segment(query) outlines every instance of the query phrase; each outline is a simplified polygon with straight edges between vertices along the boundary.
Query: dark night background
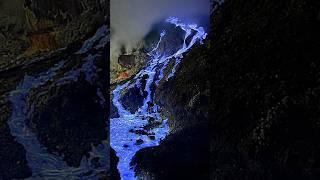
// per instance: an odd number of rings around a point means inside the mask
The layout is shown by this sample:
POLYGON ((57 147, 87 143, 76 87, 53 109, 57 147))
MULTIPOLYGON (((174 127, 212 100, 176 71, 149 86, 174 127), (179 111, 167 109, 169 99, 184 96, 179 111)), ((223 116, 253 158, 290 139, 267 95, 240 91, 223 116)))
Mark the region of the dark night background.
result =
MULTIPOLYGON (((175 77, 159 86, 156 91, 155 101, 168 112, 174 132, 165 139, 160 146, 139 150, 131 164, 136 165, 135 172, 142 178, 147 171, 155 179, 192 179, 247 180, 300 179, 313 180, 320 179, 320 9, 320 3, 312 0, 246 0, 226 0, 222 5, 212 7, 210 33, 204 44, 192 48, 185 56, 178 68, 175 77)), ((53 1, 35 0, 22 2, 17 0, 0 2, 0 152, 0 180, 31 177, 31 172, 27 164, 24 148, 13 137, 7 124, 12 110, 8 100, 9 92, 15 89, 25 73, 32 75, 47 69, 63 59, 69 61, 50 82, 32 91, 27 101, 37 107, 28 120, 30 125, 50 152, 65 154, 64 159, 70 166, 79 166, 82 156, 88 152, 92 143, 96 144, 107 137, 108 133, 105 129, 105 120, 108 116, 109 102, 102 106, 97 105, 97 89, 103 90, 104 96, 108 97, 109 69, 108 64, 109 49, 108 44, 98 49, 92 49, 84 55, 74 55, 84 41, 93 35, 97 28, 109 22, 109 3, 105 1, 91 0, 61 0, 53 1), (84 58, 89 53, 99 54, 94 84, 87 83, 83 75, 75 82, 59 85, 56 81, 73 68, 80 66, 84 58)), ((111 149, 111 167, 101 175, 101 179, 118 179, 115 167, 117 159, 111 149)))

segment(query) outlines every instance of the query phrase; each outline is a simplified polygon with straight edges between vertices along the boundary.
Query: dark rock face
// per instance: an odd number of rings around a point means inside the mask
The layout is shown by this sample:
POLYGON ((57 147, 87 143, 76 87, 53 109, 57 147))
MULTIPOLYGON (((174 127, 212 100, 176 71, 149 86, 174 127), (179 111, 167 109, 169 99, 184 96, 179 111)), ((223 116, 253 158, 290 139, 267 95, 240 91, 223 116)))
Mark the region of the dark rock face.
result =
POLYGON ((136 62, 135 61, 135 56, 133 55, 120 55, 119 60, 118 58, 118 63, 122 66, 127 68, 131 68, 135 66, 136 62))
POLYGON ((159 53, 160 51, 160 55, 166 55, 166 56, 174 54, 178 50, 180 49, 183 43, 183 40, 184 32, 182 29, 178 28, 174 25, 168 23, 164 23, 160 22, 162 23, 157 23, 152 27, 152 31, 149 32, 144 39, 145 39, 146 47, 145 47, 147 52, 153 50, 156 46, 159 40, 159 36, 162 32, 159 30, 165 30, 166 34, 166 36, 161 40, 163 41, 159 44, 158 51, 159 53))
POLYGON ((145 142, 141 139, 136 140, 136 144, 135 142, 136 145, 140 145, 144 143, 145 142))
POLYGON ((169 121, 169 124, 174 131, 179 130, 188 126, 192 126, 196 124, 203 123, 208 123, 209 116, 210 100, 209 98, 210 94, 210 83, 209 78, 211 73, 210 69, 211 67, 206 63, 205 56, 201 53, 204 53, 205 47, 203 46, 195 46, 194 48, 198 50, 191 50, 185 57, 178 71, 172 80, 161 82, 159 86, 156 91, 155 99, 158 105, 166 107, 164 108, 174 117, 175 121, 169 121), (198 70, 197 68, 202 69, 198 70))
POLYGON ((136 86, 135 87, 128 89, 128 90, 121 99, 121 100, 123 103, 125 108, 132 113, 135 113, 138 109, 139 107, 143 105, 143 101, 146 96, 146 94, 142 92, 140 88, 136 86))
POLYGON ((209 145, 208 126, 195 126, 192 128, 188 128, 184 130, 169 136, 163 141, 161 145, 157 147, 147 148, 141 150, 137 153, 132 161, 131 165, 136 165, 135 169, 137 177, 141 179, 161 179, 165 180, 186 179, 209 179, 209 163, 208 159, 209 155, 209 145))
POLYGON ((110 150, 110 170, 111 172, 109 178, 105 178, 107 179, 114 180, 120 180, 120 175, 118 171, 117 166, 119 159, 116 155, 116 153, 111 147, 110 150))
POLYGON ((131 113, 135 113, 138 109, 140 107, 143 105, 144 98, 147 96, 147 92, 145 91, 144 91, 146 84, 146 79, 149 77, 145 76, 147 77, 143 77, 140 83, 141 85, 139 86, 135 85, 135 86, 129 89, 124 93, 120 99, 125 109, 129 110, 131 113))
MULTIPOLYGON (((6 123, 2 123, 4 119, 3 120, 1 116, 0 135, 0 168, 0 178, 6 180, 17 178, 20 179, 28 177, 31 175, 31 172, 27 165, 27 163, 26 159, 24 155, 26 151, 22 148, 24 147, 13 140, 15 139, 11 136, 9 128, 8 128, 6 123)), ((8 114, 8 112, 5 112, 1 111, 2 113, 0 114, 8 114)))
MULTIPOLYGON (((272 0, 270 1, 246 2, 238 0, 230 0, 215 11, 211 18, 211 25, 210 36, 205 45, 193 48, 183 60, 174 78, 158 88, 156 99, 173 117, 169 125, 178 131, 171 136, 178 136, 187 131, 185 125, 196 128, 196 124, 204 123, 209 121, 211 125, 210 134, 210 179, 239 179, 243 180, 290 179, 319 179, 320 130, 319 123, 319 89, 320 69, 319 58, 320 22, 318 18, 320 10, 320 4, 315 2, 298 0, 289 2, 272 0)), ((160 174, 184 175, 178 171, 174 172, 167 169, 158 169, 156 164, 165 162, 165 155, 175 143, 168 143, 169 137, 160 147, 145 149, 138 153, 134 161, 137 166, 137 174, 145 175, 147 171, 155 179, 162 179, 160 174)), ((201 153, 195 153, 194 159, 201 157, 201 153)), ((177 141, 186 137, 185 135, 173 139, 177 141)), ((188 152, 198 152, 189 148, 188 152)))
POLYGON ((117 109, 111 101, 110 104, 110 118, 119 118, 120 117, 118 112, 117 109))
POLYGON ((106 126, 107 112, 100 104, 99 98, 97 95, 97 89, 89 84, 88 82, 84 82, 80 81, 60 87, 50 89, 48 93, 48 100, 43 100, 44 96, 39 99, 36 99, 37 103, 48 101, 44 106, 37 109, 30 121, 34 127, 33 127, 38 134, 40 142, 45 145, 51 153, 56 152, 61 155, 64 154, 65 160, 70 166, 78 167, 82 158, 87 152, 91 150, 91 144, 97 145, 100 144, 103 139, 107 139, 107 132, 104 130, 106 126))

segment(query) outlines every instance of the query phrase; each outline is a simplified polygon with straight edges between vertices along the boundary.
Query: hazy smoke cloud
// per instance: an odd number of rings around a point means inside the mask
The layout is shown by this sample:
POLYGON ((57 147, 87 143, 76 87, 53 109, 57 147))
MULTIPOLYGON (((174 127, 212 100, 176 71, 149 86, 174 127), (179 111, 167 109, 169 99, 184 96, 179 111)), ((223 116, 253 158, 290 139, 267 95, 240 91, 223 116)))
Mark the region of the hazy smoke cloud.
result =
POLYGON ((132 48, 136 47, 137 43, 142 40, 145 35, 149 32, 151 27, 153 24, 171 16, 179 17, 181 19, 192 22, 198 22, 197 16, 209 16, 210 10, 210 0, 111 0, 111 61, 115 61, 120 53, 120 49, 124 46, 128 53, 132 48))

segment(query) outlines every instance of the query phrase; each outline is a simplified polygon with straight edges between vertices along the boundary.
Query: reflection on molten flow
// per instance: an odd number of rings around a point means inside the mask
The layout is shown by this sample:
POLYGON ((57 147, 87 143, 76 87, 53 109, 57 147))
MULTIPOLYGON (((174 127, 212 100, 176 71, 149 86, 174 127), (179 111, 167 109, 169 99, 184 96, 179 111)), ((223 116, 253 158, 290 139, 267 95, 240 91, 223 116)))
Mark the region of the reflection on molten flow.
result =
POLYGON ((166 119, 160 116, 159 108, 153 101, 153 94, 151 86, 154 84, 158 85, 161 80, 167 80, 174 76, 178 64, 182 61, 183 53, 187 52, 195 43, 200 42, 205 39, 207 34, 202 26, 200 27, 196 24, 185 24, 175 17, 171 17, 166 20, 167 23, 172 24, 184 31, 183 44, 179 44, 180 49, 178 49, 175 53, 168 55, 164 55, 159 48, 164 38, 171 32, 162 31, 158 42, 154 48, 148 53, 150 59, 146 66, 132 79, 121 85, 118 85, 113 91, 113 97, 112 101, 118 112, 119 117, 110 120, 110 140, 112 148, 115 150, 119 158, 118 169, 122 180, 127 180, 135 179, 133 167, 130 166, 130 162, 137 151, 143 148, 155 146, 158 146, 161 140, 168 134, 169 130, 166 119), (143 101, 143 104, 134 114, 125 109, 120 99, 122 93, 133 87, 144 88, 141 90, 147 93, 143 101), (164 71, 168 66, 170 60, 171 62, 173 58, 175 62, 174 65, 166 78, 164 78, 164 71), (141 79, 147 77, 144 87, 141 87, 141 79), (192 39, 188 42, 186 39, 192 39))

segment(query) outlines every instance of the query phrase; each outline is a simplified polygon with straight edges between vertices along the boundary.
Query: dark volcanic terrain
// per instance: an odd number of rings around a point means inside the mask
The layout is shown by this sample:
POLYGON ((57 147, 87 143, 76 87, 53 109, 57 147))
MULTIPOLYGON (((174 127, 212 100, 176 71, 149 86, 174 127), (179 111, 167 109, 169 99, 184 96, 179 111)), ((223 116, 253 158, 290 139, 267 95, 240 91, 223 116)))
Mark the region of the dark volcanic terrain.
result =
POLYGON ((170 127, 177 131, 171 135, 158 147, 141 150, 135 157, 136 171, 139 176, 157 179, 194 179, 198 177, 210 177, 210 179, 254 180, 277 179, 320 179, 320 145, 319 141, 320 135, 320 96, 320 60, 320 17, 320 4, 314 1, 297 0, 293 1, 250 1, 228 0, 211 14, 211 26, 208 39, 203 46, 197 47, 188 52, 178 69, 175 77, 162 85, 158 88, 156 98, 158 103, 163 106, 171 116, 170 127), (203 156, 207 151, 203 148, 210 138, 210 169, 206 169, 209 156, 203 156), (210 124, 210 133, 205 133, 205 127, 201 133, 196 133, 200 126, 210 124), (200 148, 193 148, 196 144, 200 148), (196 164, 195 168, 191 169, 196 164))

